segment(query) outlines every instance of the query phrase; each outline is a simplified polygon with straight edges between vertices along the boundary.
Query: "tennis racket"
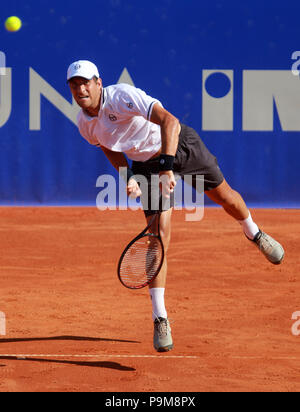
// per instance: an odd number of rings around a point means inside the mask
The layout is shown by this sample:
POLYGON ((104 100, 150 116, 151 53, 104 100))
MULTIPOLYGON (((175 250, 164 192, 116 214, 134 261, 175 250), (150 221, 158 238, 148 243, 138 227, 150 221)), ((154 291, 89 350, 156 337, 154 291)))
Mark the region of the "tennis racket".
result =
POLYGON ((145 229, 127 245, 120 258, 118 266, 118 276, 121 283, 126 287, 130 289, 140 289, 150 284, 159 273, 163 263, 164 257, 164 249, 159 230, 160 213, 158 213, 153 216, 145 229), (157 222, 156 227, 156 233, 147 232, 155 221, 157 222))

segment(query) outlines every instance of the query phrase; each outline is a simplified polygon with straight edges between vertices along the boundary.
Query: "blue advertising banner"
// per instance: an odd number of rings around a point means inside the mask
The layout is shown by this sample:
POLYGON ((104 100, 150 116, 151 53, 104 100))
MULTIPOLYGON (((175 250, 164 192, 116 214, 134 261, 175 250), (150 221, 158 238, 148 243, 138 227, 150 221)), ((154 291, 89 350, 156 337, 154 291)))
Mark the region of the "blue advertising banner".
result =
POLYGON ((77 105, 73 102, 66 80, 66 72, 70 63, 79 59, 91 60, 98 66, 104 86, 121 82, 130 82, 161 101, 164 107, 186 124, 196 129, 208 147, 217 157, 221 168, 228 182, 241 193, 249 205, 265 207, 300 207, 299 165, 300 153, 300 55, 299 26, 300 4, 293 2, 247 0, 242 2, 235 1, 163 0, 90 0, 87 4, 80 1, 36 0, 23 1, 12 0, 1 4, 0 59, 0 205, 95 205, 100 188, 95 187, 98 177, 104 174, 117 175, 101 150, 91 146, 80 136, 76 126, 77 105), (20 17, 24 24, 18 32, 8 32, 4 26, 6 18, 13 15, 20 17))

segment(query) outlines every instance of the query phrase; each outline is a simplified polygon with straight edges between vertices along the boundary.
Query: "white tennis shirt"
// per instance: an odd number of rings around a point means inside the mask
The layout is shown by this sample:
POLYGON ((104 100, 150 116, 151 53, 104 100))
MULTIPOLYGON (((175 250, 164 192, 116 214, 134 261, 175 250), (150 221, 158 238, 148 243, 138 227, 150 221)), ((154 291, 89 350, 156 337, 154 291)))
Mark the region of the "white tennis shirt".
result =
POLYGON ((127 84, 117 84, 102 89, 101 106, 97 117, 90 117, 81 110, 78 115, 77 120, 78 126, 80 133, 91 145, 102 146, 112 151, 125 153, 129 159, 142 162, 148 160, 156 154, 161 147, 161 132, 160 127, 150 121, 152 110, 155 103, 162 105, 158 100, 149 96, 142 90, 127 84))

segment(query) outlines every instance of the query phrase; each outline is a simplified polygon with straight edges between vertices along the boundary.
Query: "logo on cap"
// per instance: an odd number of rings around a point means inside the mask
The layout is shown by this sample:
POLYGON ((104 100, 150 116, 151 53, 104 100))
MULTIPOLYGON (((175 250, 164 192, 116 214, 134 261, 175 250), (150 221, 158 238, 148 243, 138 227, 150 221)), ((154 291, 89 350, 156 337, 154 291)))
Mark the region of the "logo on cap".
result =
POLYGON ((81 67, 81 65, 77 63, 74 65, 74 69, 77 70, 79 70, 81 67))

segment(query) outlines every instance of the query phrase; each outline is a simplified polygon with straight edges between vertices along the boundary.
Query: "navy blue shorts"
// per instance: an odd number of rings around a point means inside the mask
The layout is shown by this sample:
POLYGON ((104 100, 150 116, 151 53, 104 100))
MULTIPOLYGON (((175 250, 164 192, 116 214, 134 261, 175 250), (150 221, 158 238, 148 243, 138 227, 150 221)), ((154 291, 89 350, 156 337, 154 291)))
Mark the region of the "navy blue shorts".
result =
MULTIPOLYGON (((174 174, 182 178, 188 175, 192 176, 192 186, 197 190, 197 180, 200 175, 204 183, 200 186, 204 187, 204 191, 208 191, 217 187, 223 182, 224 177, 219 167, 217 159, 207 148, 195 130, 185 125, 181 124, 181 129, 177 151, 174 163, 174 174)), ((174 194, 171 195, 171 199, 165 199, 158 190, 156 185, 151 185, 151 176, 155 175, 159 175, 159 157, 143 162, 139 162, 133 161, 132 166, 132 170, 135 175, 141 175, 146 177, 148 184, 146 192, 142 190, 143 194, 141 198, 145 215, 150 216, 157 212, 158 208, 161 211, 167 210, 174 206, 174 194)))

